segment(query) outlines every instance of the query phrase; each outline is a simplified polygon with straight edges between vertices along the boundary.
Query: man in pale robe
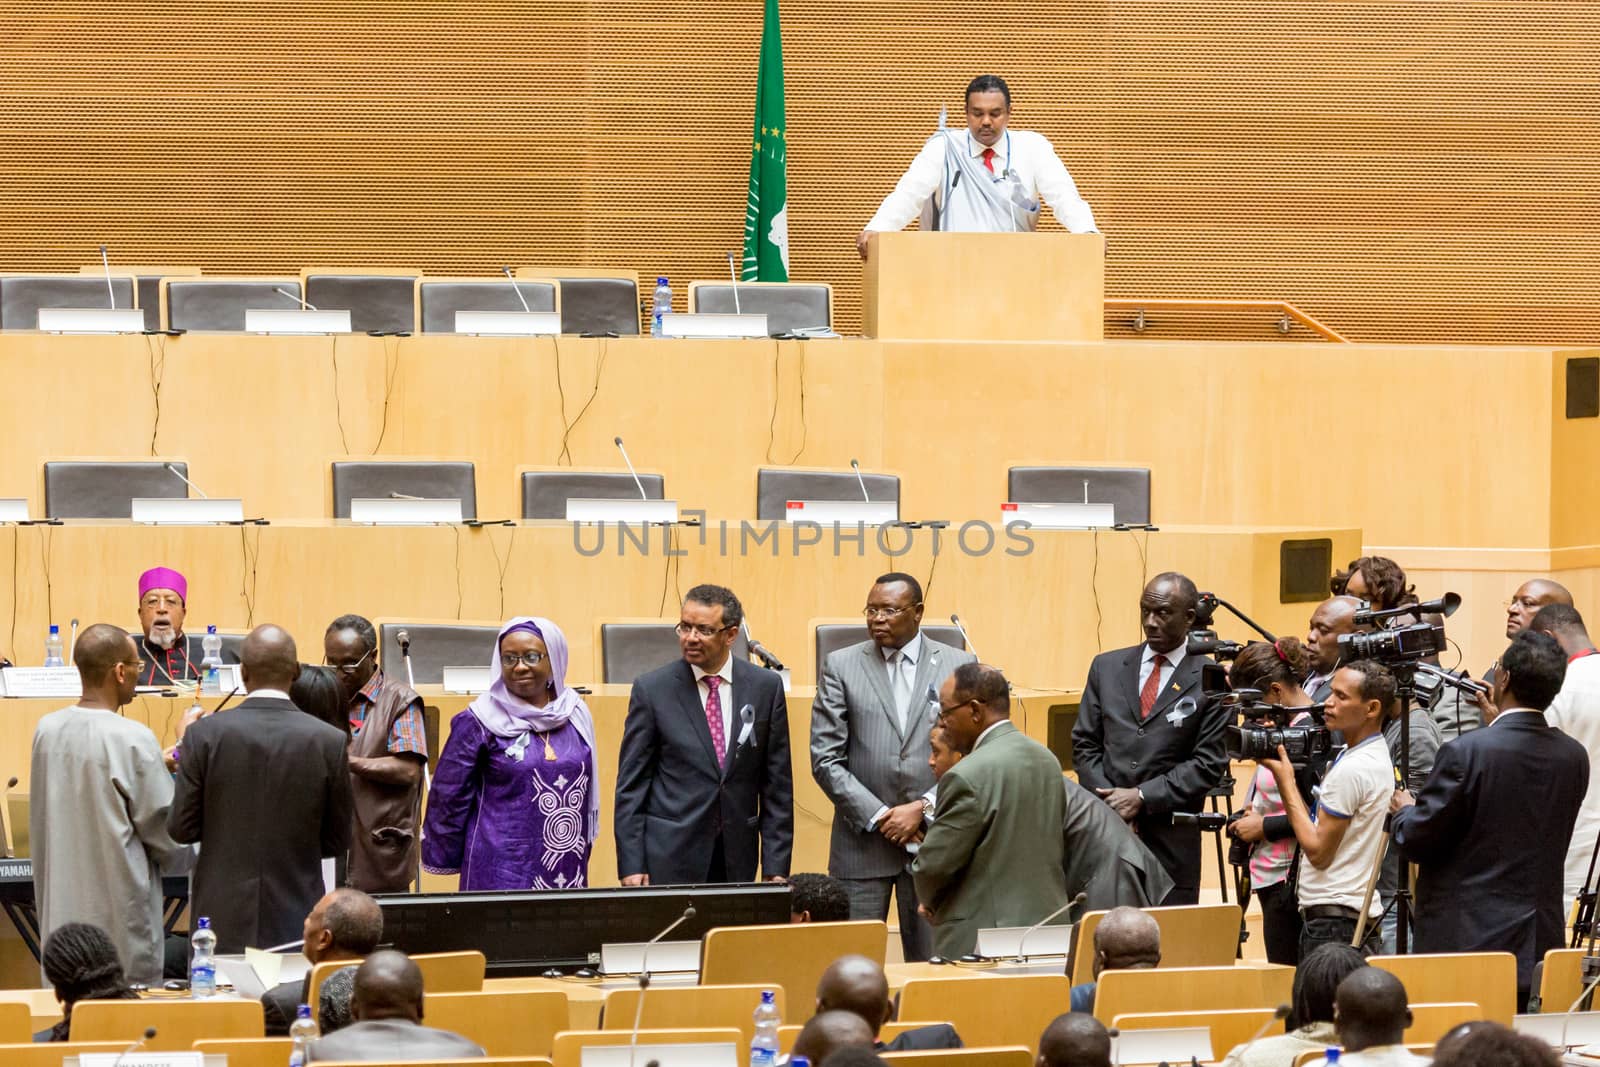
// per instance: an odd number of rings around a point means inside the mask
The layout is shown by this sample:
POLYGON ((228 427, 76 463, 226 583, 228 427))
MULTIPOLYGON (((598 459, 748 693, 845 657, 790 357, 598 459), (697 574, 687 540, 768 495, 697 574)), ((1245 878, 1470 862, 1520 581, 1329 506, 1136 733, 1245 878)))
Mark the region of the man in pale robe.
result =
POLYGON ((149 727, 121 716, 118 709, 132 701, 142 668, 135 643, 125 630, 101 623, 84 630, 74 647, 74 660, 83 686, 79 703, 43 716, 33 737, 30 788, 30 829, 35 895, 39 914, 41 941, 60 925, 77 920, 106 929, 116 944, 129 981, 158 986, 162 980, 164 939, 162 875, 185 873, 193 865, 194 849, 174 842, 166 827, 175 787, 158 740, 149 727))

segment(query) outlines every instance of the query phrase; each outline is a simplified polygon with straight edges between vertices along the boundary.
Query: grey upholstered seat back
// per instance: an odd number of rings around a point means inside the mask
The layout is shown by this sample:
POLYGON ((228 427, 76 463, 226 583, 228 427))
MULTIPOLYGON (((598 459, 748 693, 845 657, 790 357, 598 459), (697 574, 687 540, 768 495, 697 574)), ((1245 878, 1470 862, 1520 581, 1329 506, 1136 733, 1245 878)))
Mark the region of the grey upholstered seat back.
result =
MULTIPOLYGON (((445 280, 431 281, 424 279, 418 287, 421 310, 422 331, 432 333, 451 333, 455 331, 455 316, 457 311, 520 312, 524 310, 509 280, 497 282, 492 280, 472 281, 445 280)), ((531 312, 556 310, 556 288, 552 283, 520 281, 516 285, 531 312)))
MULTIPOLYGON (((188 490, 184 482, 164 466, 165 461, 55 461, 44 464, 45 509, 51 518, 87 518, 128 519, 131 515, 131 499, 136 498, 186 498, 188 490)), ((187 464, 179 462, 172 465, 187 478, 187 464)))
POLYGON ((243 643, 248 633, 243 632, 226 632, 218 630, 222 641, 222 650, 227 654, 231 654, 237 661, 243 643))
POLYGON ((862 500, 861 482, 865 483, 870 499, 877 501, 894 500, 898 516, 900 480, 896 475, 864 473, 859 483, 855 471, 809 471, 780 468, 762 468, 758 470, 757 495, 757 518, 763 520, 781 520, 785 517, 787 500, 862 500))
POLYGON ((431 499, 461 499, 463 519, 476 519, 475 473, 473 463, 456 461, 337 461, 332 464, 332 483, 334 502, 334 519, 349 519, 351 499, 389 498, 395 494, 431 499))
POLYGON ((495 643, 500 627, 496 625, 468 624, 414 623, 392 621, 379 624, 380 665, 394 677, 404 681, 406 677, 397 634, 404 629, 410 640, 410 656, 413 675, 417 685, 438 685, 442 680, 442 669, 447 666, 483 667, 491 665, 496 652, 495 643))
MULTIPOLYGON (((638 499, 638 488, 632 476, 624 472, 558 471, 528 471, 521 474, 522 518, 533 520, 565 519, 566 501, 571 498, 588 499, 638 499)), ((648 499, 664 500, 664 477, 658 474, 639 474, 648 499)))
MULTIPOLYGON (((870 637, 865 622, 844 624, 840 623, 818 624, 815 633, 815 663, 819 678, 827 656, 836 651, 865 641, 870 637)), ((966 648, 965 641, 959 629, 952 625, 924 625, 920 631, 933 639, 957 648, 966 648)))
MULTIPOLYGON (((681 658, 682 654, 672 622, 646 623, 602 623, 601 630, 602 682, 606 684, 631 684, 639 675, 681 658)), ((741 630, 735 637, 732 653, 736 658, 747 659, 749 654, 746 638, 741 630)))
POLYGON ((562 332, 566 334, 601 333, 611 332, 621 336, 635 336, 640 334, 640 308, 637 282, 622 278, 559 278, 562 332))
POLYGON ((415 276, 391 275, 317 273, 305 277, 306 301, 321 310, 349 310, 353 331, 411 332, 415 327, 415 276))
MULTIPOLYGON (((746 313, 763 313, 768 316, 768 333, 782 333, 805 328, 831 328, 830 292, 827 286, 798 283, 738 287, 737 309, 746 313)), ((699 283, 694 287, 695 301, 694 312, 730 314, 736 311, 733 283, 699 283)))
POLYGON ((1080 503, 1085 501, 1085 481, 1088 503, 1113 503, 1115 522, 1141 524, 1150 522, 1150 470, 1145 468, 1059 467, 1024 466, 1008 468, 1008 501, 1038 503, 1080 503))
POLYGON ((37 329, 39 308, 110 308, 111 292, 115 294, 117 308, 127 309, 134 308, 135 282, 130 276, 112 276, 110 293, 104 275, 36 275, 0 277, 0 329, 37 329))
POLYGON ((245 327, 245 311, 254 309, 293 310, 301 308, 299 278, 228 279, 220 278, 174 278, 167 281, 167 319, 169 328, 202 331, 243 331, 245 327), (278 293, 276 289, 295 294, 295 298, 278 293))

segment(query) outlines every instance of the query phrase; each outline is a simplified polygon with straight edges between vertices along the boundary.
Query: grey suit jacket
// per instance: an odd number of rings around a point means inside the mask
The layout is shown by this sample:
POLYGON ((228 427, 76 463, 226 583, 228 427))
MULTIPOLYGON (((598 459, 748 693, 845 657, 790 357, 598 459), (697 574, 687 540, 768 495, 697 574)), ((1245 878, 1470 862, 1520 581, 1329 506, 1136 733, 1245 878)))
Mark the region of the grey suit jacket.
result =
POLYGON ((1174 885, 1160 861, 1121 818, 1098 797, 1064 776, 1065 808, 1063 831, 1063 866, 1068 896, 1083 892, 1087 898, 1082 911, 1105 910, 1120 906, 1144 908, 1160 905, 1174 885))
POLYGON ((896 876, 910 863, 909 853, 866 826, 880 807, 908 803, 929 791, 935 782, 929 765, 929 724, 922 697, 930 687, 936 691, 960 664, 976 661, 973 654, 933 640, 924 631, 912 689, 912 705, 903 731, 893 701, 886 664, 879 647, 870 640, 830 653, 823 666, 812 711, 811 761, 814 778, 834 805, 828 873, 837 878, 875 878, 896 876))
POLYGON ((940 782, 936 814, 912 867, 918 898, 933 911, 935 952, 950 960, 974 951, 978 929, 1035 924, 1067 902, 1062 856, 1065 801, 1059 761, 1049 749, 1021 733, 1011 722, 1002 722, 983 737, 973 751, 944 775, 940 782))
POLYGON ((451 1032, 398 1020, 356 1022, 312 1043, 309 1061, 375 1061, 384 1062, 409 1059, 436 1059, 481 1058, 485 1056, 483 1048, 466 1038, 451 1032))

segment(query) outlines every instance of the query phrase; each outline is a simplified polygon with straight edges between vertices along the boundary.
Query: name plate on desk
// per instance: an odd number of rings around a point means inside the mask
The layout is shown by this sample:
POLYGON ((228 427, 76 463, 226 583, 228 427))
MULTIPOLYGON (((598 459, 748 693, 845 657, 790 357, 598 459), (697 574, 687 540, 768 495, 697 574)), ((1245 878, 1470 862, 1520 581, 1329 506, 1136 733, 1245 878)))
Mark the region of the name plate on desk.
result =
POLYGON ((457 311, 455 317, 455 333, 488 336, 546 336, 559 335, 561 331, 560 314, 555 312, 457 311))
POLYGON ((1158 1029, 1121 1029, 1118 1037, 1112 1040, 1112 1060, 1116 1063, 1189 1063, 1193 1059, 1203 1063, 1213 1061, 1210 1030, 1207 1026, 1158 1029))
POLYGON ((677 501, 673 500, 657 500, 626 498, 599 499, 569 498, 566 503, 566 519, 573 522, 664 523, 676 523, 679 517, 677 501))
POLYGON ((768 336, 768 322, 766 314, 750 314, 671 313, 662 315, 662 333, 668 337, 709 339, 720 338, 764 338, 768 336))
POLYGON ((133 498, 131 502, 131 520, 136 523, 163 525, 201 525, 227 523, 241 523, 244 519, 242 500, 235 498, 133 498))
POLYGON ((1052 529, 1075 530, 1114 526, 1114 505, 1107 503, 1022 503, 1008 502, 1001 505, 1001 522, 1003 527, 1026 521, 1034 529, 1052 529))
POLYGON ((17 523, 29 521, 28 504, 27 500, 22 498, 6 498, 0 500, 0 523, 17 523))
POLYGON ((854 525, 858 524, 877 525, 891 524, 898 521, 898 504, 894 501, 857 501, 791 500, 786 502, 785 520, 789 522, 809 522, 821 525, 854 525))
POLYGON ((306 335, 348 333, 352 331, 350 310, 270 309, 245 309, 245 331, 250 333, 273 334, 297 334, 306 335))
POLYGON ((226 1063, 226 1056, 222 1054, 209 1055, 201 1052, 185 1051, 186 1052, 82 1053, 76 1056, 66 1056, 63 1063, 68 1066, 75 1064, 79 1067, 209 1067, 213 1064, 226 1063))
POLYGON ((1065 957, 1069 952, 1074 927, 1070 925, 1041 926, 1029 933, 1029 927, 990 928, 978 930, 975 952, 980 956, 993 959, 1013 959, 1019 955, 1022 948, 1027 948, 1025 959, 1040 956, 1065 957), (1027 934, 1025 946, 1023 942, 1023 934, 1027 934))
POLYGON ((601 949, 601 973, 608 975, 636 975, 647 969, 652 973, 697 973, 700 965, 701 941, 663 941, 652 943, 605 943, 601 949))
POLYGON ((488 667, 466 666, 443 666, 441 681, 442 687, 447 693, 476 695, 486 691, 493 682, 493 670, 488 667))
POLYGON ((1600 1043, 1600 1013, 1585 1011, 1569 1013, 1521 1014, 1514 1016, 1512 1026, 1515 1031, 1537 1038, 1560 1050, 1564 1046, 1580 1046, 1600 1043))
POLYGON ((356 498, 351 501, 351 522, 381 525, 457 524, 463 521, 461 501, 457 498, 429 499, 356 498))
POLYGON ((0 671, 4 686, 4 696, 12 698, 39 697, 55 698, 62 697, 80 698, 82 694, 81 681, 76 667, 8 667, 0 671))
POLYGON ((82 309, 66 308, 39 308, 38 313, 38 327, 40 331, 66 333, 142 333, 145 327, 143 310, 135 309, 87 308, 82 309))
POLYGON ((604 1046, 583 1046, 580 1051, 580 1067, 638 1067, 642 1064, 654 1063, 661 1067, 740 1067, 738 1046, 731 1043, 656 1044, 640 1042, 635 1048, 628 1045, 604 1046))

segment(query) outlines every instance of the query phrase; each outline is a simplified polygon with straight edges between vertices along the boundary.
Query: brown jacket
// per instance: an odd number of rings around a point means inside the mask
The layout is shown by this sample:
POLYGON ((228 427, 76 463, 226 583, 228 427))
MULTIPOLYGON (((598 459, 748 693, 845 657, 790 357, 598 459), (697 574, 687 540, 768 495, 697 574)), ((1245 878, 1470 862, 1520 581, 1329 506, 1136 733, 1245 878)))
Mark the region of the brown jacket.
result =
MULTIPOLYGON (((355 816, 347 880, 350 885, 369 893, 406 892, 416 875, 422 780, 409 787, 386 785, 354 774, 350 775, 355 816)), ((376 759, 388 755, 388 741, 394 721, 413 704, 421 706, 421 697, 402 682, 384 674, 377 696, 360 730, 350 741, 350 756, 376 759)))

